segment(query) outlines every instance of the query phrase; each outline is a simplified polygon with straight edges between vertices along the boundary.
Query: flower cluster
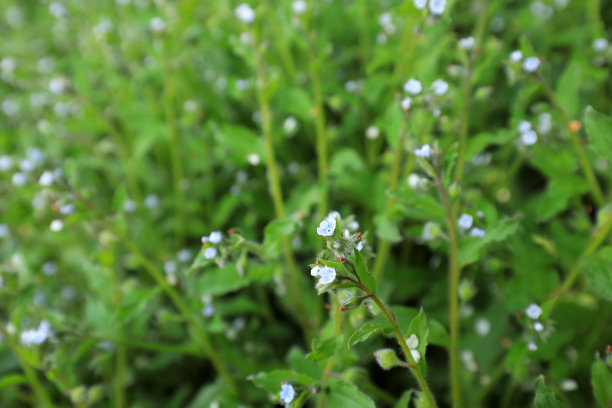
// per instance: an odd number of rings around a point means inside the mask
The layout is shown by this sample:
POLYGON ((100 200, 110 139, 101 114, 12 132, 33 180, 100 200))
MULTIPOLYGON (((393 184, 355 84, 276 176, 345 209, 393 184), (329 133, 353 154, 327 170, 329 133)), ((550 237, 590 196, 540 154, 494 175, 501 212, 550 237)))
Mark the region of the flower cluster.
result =
POLYGON ((46 320, 42 320, 39 325, 37 329, 31 329, 23 331, 20 336, 20 340, 23 345, 27 347, 34 345, 39 345, 45 342, 48 338, 52 336, 53 334, 50 323, 46 320))
POLYGON ((218 251, 217 247, 213 246, 222 242, 222 235, 220 231, 211 232, 209 236, 202 236, 201 241, 204 246, 204 250, 203 254, 206 259, 213 259, 217 257, 218 251))
POLYGON ((518 125, 517 129, 520 134, 520 139, 521 143, 525 146, 532 146, 537 142, 538 138, 537 134, 533 128, 530 122, 523 120, 518 125))
POLYGON ((422 82, 414 78, 410 78, 407 82, 404 83, 403 89, 409 96, 404 97, 401 101, 401 106, 404 111, 408 111, 415 102, 417 97, 422 94, 424 94, 417 100, 423 102, 435 117, 441 116, 441 110, 438 103, 441 97, 447 94, 449 87, 449 83, 441 79, 434 80, 427 89, 424 89, 422 82))
MULTIPOLYGON (((485 230, 475 226, 473 226, 474 222, 474 217, 470 214, 464 213, 460 215, 457 221, 457 224, 460 229, 464 231, 469 231, 469 236, 481 238, 485 236, 485 230)), ((483 214, 479 212, 477 215, 481 218, 483 214)))

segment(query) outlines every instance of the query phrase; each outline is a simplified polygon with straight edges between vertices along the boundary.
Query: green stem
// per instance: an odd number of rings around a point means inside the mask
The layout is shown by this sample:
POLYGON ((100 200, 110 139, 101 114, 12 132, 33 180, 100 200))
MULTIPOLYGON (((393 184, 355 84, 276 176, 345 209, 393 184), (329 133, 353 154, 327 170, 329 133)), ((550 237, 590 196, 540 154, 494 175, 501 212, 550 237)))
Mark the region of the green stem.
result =
MULTIPOLYGON (((332 306, 334 325, 334 337, 338 337, 340 335, 342 324, 342 313, 338 304, 337 297, 332 298, 332 306)), ((323 375, 321 382, 321 389, 323 390, 329 379, 331 375, 333 366, 335 359, 336 355, 332 355, 328 360, 326 366, 324 370, 323 375)), ((320 392, 317 400, 316 407, 321 408, 325 407, 325 392, 320 392)))
POLYGON ((449 292, 450 306, 449 310, 450 328, 450 370, 452 397, 454 408, 460 408, 463 406, 461 390, 459 367, 459 328, 458 305, 458 288, 460 273, 460 269, 458 261, 458 241, 452 207, 447 193, 444 186, 442 176, 438 171, 438 179, 436 183, 445 209, 447 223, 449 230, 450 259, 449 268, 449 292))
POLYGON ((419 367, 414 359, 406 342, 406 340, 400 330, 395 317, 390 310, 377 295, 371 292, 368 288, 363 285, 359 284, 359 286, 364 292, 370 296, 384 315, 391 325, 393 329, 396 338, 410 367, 407 367, 412 373, 424 394, 425 397, 428 402, 428 407, 435 408, 437 407, 435 399, 419 367))
POLYGON ((463 99, 463 103, 461 115, 461 122, 459 143, 457 163, 455 170, 455 180, 461 180, 463 176, 466 146, 467 144, 467 138, 469 130, 470 108, 471 104, 472 86, 472 68, 470 62, 464 81, 462 89, 463 99))
MULTIPOLYGON (((585 176, 590 186, 591 193, 596 203, 600 207, 604 205, 605 201, 603 194, 586 155, 582 142, 576 133, 570 130, 568 133, 571 143, 580 163, 585 176)), ((564 124, 566 130, 571 120, 565 110, 560 104, 554 92, 541 75, 538 74, 537 77, 544 88, 545 93, 550 102, 558 111, 564 124)))
POLYGON ((600 228, 595 230, 587 246, 570 271, 560 288, 553 292, 555 296, 554 302, 548 314, 550 315, 565 295, 568 290, 572 287, 575 281, 580 275, 582 264, 585 258, 594 253, 601 245, 612 229, 612 215, 609 215, 607 219, 600 228))
POLYGON ((9 334, 5 328, 3 323, 0 322, 0 332, 2 335, 4 340, 17 359, 28 381, 39 401, 44 407, 53 408, 54 406, 52 400, 39 380, 35 371, 28 363, 26 359, 21 354, 18 346, 14 341, 11 334, 9 334))
MULTIPOLYGON (((264 140, 266 157, 267 175, 270 188, 270 192, 273 202, 277 219, 284 220, 286 217, 281 188, 280 178, 276 162, 274 145, 271 125, 272 119, 268 98, 265 94, 266 78, 264 63, 259 48, 257 31, 255 31, 255 55, 257 67, 258 85, 258 91, 257 93, 262 115, 262 129, 264 140)), ((296 310, 307 344, 310 344, 311 334, 310 327, 304 304, 304 300, 299 287, 299 272, 294 259, 290 243, 287 237, 283 237, 281 241, 282 251, 289 275, 289 285, 292 297, 295 303, 296 310)))

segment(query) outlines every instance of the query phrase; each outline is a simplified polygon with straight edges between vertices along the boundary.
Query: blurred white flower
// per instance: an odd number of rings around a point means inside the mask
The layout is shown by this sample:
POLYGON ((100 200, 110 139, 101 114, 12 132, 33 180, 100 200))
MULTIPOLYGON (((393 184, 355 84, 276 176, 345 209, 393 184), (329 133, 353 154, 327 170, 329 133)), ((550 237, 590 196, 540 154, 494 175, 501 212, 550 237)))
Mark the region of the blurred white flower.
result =
POLYGON ((123 208, 126 213, 130 213, 134 212, 137 208, 137 204, 134 200, 130 199, 128 199, 124 202, 123 207, 123 208))
POLYGON ((536 332, 542 332, 544 329, 544 325, 540 322, 536 322, 538 321, 534 322, 533 327, 536 332))
POLYGON ((55 18, 60 19, 68 15, 66 8, 62 3, 58 2, 52 2, 49 6, 49 10, 50 12, 55 18))
POLYGON ((464 213, 458 218, 457 222, 458 226, 462 229, 466 230, 471 228, 473 223, 473 216, 469 214, 465 213, 464 213))
POLYGON ((295 0, 292 4, 292 10, 296 15, 300 15, 304 14, 307 8, 307 4, 306 1, 302 0, 295 0))
POLYGON ((27 347, 34 345, 39 345, 45 342, 49 337, 53 335, 49 321, 43 320, 36 329, 32 329, 23 331, 20 336, 20 340, 23 345, 27 347))
POLYGON ((429 0, 429 9, 431 13, 435 15, 439 15, 443 14, 444 11, 446 6, 446 0, 429 0))
POLYGON ((412 101, 412 98, 408 97, 404 97, 401 102, 401 106, 404 111, 408 111, 410 109, 412 101))
POLYGON ((0 155, 0 171, 7 171, 11 169, 13 165, 13 160, 11 156, 6 155, 2 155, 1 157, 0 155))
POLYGON ((459 47, 465 50, 470 50, 474 48, 475 42, 474 38, 470 36, 465 38, 459 39, 458 43, 459 47))
POLYGON ((469 235, 473 237, 476 237, 481 238, 485 236, 485 230, 482 229, 477 227, 475 227, 471 229, 469 235))
POLYGON ((39 148, 35 147, 31 147, 26 150, 26 155, 29 160, 36 164, 39 164, 43 162, 45 157, 45 153, 39 148))
POLYGON ((565 392, 569 392, 574 391, 578 389, 578 385, 576 381, 573 379, 567 378, 563 380, 562 380, 560 384, 560 389, 565 392))
POLYGON ((470 372, 476 372, 478 368, 474 358, 474 354, 471 350, 467 349, 465 349, 460 351, 460 357, 464 365, 466 370, 470 372))
POLYGON ((0 238, 5 238, 9 236, 10 232, 10 228, 5 224, 0 224, 0 238))
POLYGON ((41 57, 37 62, 37 68, 40 73, 47 74, 51 73, 55 67, 55 62, 53 58, 49 57, 41 57))
POLYGON ((222 240, 222 235, 220 231, 215 231, 210 233, 209 240, 211 242, 214 244, 219 244, 222 240))
POLYGON ((147 208, 152 209, 158 207, 159 203, 159 198, 157 195, 153 194, 146 196, 144 203, 147 208))
POLYGON ((537 141, 538 137, 537 138, 537 133, 533 130, 529 130, 529 131, 522 133, 520 139, 521 139, 521 143, 526 146, 530 146, 534 145, 537 141))
POLYGON ((603 38, 598 38, 593 41, 593 47, 594 51, 598 52, 602 52, 605 51, 608 46, 608 42, 607 39, 603 38))
POLYGON ((418 337, 414 334, 413 334, 408 338, 406 339, 406 343, 409 349, 415 349, 418 347, 419 343, 418 337))
POLYGON ((430 241, 438 237, 441 233, 441 229, 439 224, 434 222, 429 221, 424 224, 424 226, 422 232, 422 239, 426 241, 430 241))
POLYGON ((538 117, 538 131, 543 134, 546 134, 550 132, 552 128, 552 118, 551 114, 547 112, 542 112, 538 117))
POLYGON ((56 263, 52 261, 47 261, 42 265, 41 270, 44 275, 48 276, 52 276, 56 274, 58 269, 56 263))
POLYGON ((47 170, 42 173, 42 174, 39 179, 39 184, 43 186, 48 186, 52 185, 54 180, 54 176, 53 172, 47 170))
POLYGON ((252 153, 248 155, 247 159, 250 164, 254 166, 258 165, 260 162, 260 156, 256 153, 252 153))
POLYGON ((98 22, 92 29, 92 31, 96 39, 100 40, 104 39, 107 34, 111 32, 114 28, 114 24, 110 19, 106 18, 101 18, 98 22))
POLYGON ((166 274, 172 274, 176 273, 177 269, 177 266, 175 262, 171 260, 169 260, 164 263, 164 270, 166 274))
POLYGON ((245 23, 249 24, 253 22, 255 18, 255 12, 251 7, 250 5, 246 3, 241 3, 235 10, 235 16, 240 20, 245 23))
POLYGON ((375 126, 369 126, 366 130, 365 134, 367 139, 374 140, 378 138, 380 134, 379 128, 375 126))
POLYGON ((191 260, 191 252, 187 249, 182 249, 178 252, 177 257, 180 262, 187 263, 191 260))
POLYGON ((443 95, 448 91, 449 87, 448 83, 445 81, 440 79, 436 79, 431 85, 435 94, 439 96, 443 95))
POLYGON ((475 321, 475 330, 478 335, 483 337, 487 336, 490 332, 491 328, 491 325, 489 320, 483 317, 480 318, 475 321))
POLYGON ((432 154, 432 150, 428 143, 413 151, 417 157, 425 158, 429 158, 432 154))
POLYGON ((512 51, 509 56, 509 60, 514 63, 519 62, 523 59, 523 55, 522 51, 518 50, 514 50, 516 51, 512 51))
POLYGON ((526 315, 531 319, 535 320, 539 318, 540 317, 542 313, 542 309, 537 304, 533 303, 528 306, 525 310, 526 315))
POLYGON ((50 227, 51 231, 55 232, 59 232, 63 229, 64 225, 63 221, 58 219, 54 219, 50 224, 50 227))
POLYGON ((408 93, 414 95, 415 95, 419 94, 422 90, 422 86, 421 82, 415 79, 411 78, 404 85, 404 90, 408 93))
POLYGON ((328 217, 329 218, 327 218, 320 222, 319 226, 317 229, 317 234, 321 235, 322 236, 331 236, 333 233, 335 229, 336 225, 336 220, 328 217))
POLYGON ((149 27, 153 32, 160 33, 166 30, 166 24, 165 22, 162 18, 157 16, 158 17, 153 17, 149 22, 149 27))
POLYGON ((19 105, 15 100, 8 98, 2 101, 2 110, 8 117, 14 116, 18 113, 20 109, 19 105))
POLYGON ((292 134, 296 131, 298 126, 298 122, 296 118, 292 116, 288 116, 283 123, 283 130, 288 134, 292 134))
POLYGON ((286 404, 288 404, 292 402, 295 396, 295 391, 292 385, 286 382, 282 382, 281 387, 281 391, 279 392, 279 396, 282 401, 286 404))
POLYGON ((520 121, 517 127, 517 129, 520 133, 524 133, 532 129, 532 126, 530 122, 523 120, 521 121, 520 121))
POLYGON ((527 343, 527 346, 528 350, 533 351, 537 351, 538 349, 538 347, 535 342, 531 341, 527 343))
POLYGON ((19 187, 19 186, 23 186, 27 181, 27 177, 25 173, 19 172, 17 172, 12 175, 12 184, 19 187))
POLYGON ((59 212, 64 215, 68 215, 74 212, 74 205, 69 203, 61 206, 60 205, 59 212))
POLYGON ((414 349, 411 349, 410 352, 416 364, 417 363, 420 361, 421 356, 418 350, 414 349))
POLYGON ((212 259, 216 257, 217 255, 217 249, 214 247, 209 247, 204 250, 204 257, 207 259, 212 259))
POLYGON ((416 9, 421 10, 425 8, 427 4, 427 0, 414 0, 414 2, 413 2, 416 9))
POLYGON ((526 72, 535 72, 538 68, 540 64, 540 61, 538 57, 529 57, 524 60, 523 65, 523 70, 526 72))

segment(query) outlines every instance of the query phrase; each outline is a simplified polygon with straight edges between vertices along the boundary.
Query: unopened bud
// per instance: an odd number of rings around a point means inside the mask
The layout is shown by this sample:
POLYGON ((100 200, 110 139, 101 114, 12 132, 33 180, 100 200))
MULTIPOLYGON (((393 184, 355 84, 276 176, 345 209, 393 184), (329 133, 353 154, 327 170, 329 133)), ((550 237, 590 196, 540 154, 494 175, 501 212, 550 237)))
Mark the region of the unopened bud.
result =
POLYGON ((374 352, 374 356, 379 366, 385 370, 388 370, 398 365, 400 365, 400 361, 396 354, 394 350, 386 348, 388 349, 381 349, 374 352))
POLYGON ((461 188, 459 182, 455 181, 449 187, 449 194, 451 198, 457 198, 461 193, 461 188))
POLYGON ((573 120, 568 123, 568 128, 570 132, 574 133, 578 132, 581 129, 582 123, 576 120, 573 120))

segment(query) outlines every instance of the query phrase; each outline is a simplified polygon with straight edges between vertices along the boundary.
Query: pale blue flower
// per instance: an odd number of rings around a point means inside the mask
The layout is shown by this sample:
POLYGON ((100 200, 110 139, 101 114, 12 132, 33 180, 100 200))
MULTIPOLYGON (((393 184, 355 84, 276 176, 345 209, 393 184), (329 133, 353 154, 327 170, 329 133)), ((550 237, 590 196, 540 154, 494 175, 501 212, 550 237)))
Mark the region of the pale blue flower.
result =
POLYGON ((404 97, 401 102, 401 106, 404 111, 408 111, 409 110, 411 106, 412 100, 410 97, 404 97))
POLYGON ((471 228, 473 223, 473 216, 469 214, 465 213, 464 213, 458 218, 457 223, 459 227, 466 230, 471 228))
POLYGON ((408 93, 414 95, 415 95, 419 94, 422 90, 422 86, 421 82, 415 79, 411 78, 404 85, 404 90, 408 93))
POLYGON ((281 385, 281 390, 279 394, 280 399, 286 404, 288 404, 294 399, 295 395, 295 390, 292 385, 284 381, 281 385))
POLYGON ((362 250, 364 246, 363 241, 361 241, 356 245, 356 249, 359 251, 363 251, 362 250))
POLYGON ((537 332, 542 332, 544 329, 544 325, 540 322, 535 322, 533 325, 534 330, 537 332))
POLYGON ((327 218, 320 222, 318 229, 317 227, 317 233, 322 236, 331 236, 333 233, 335 229, 336 225, 336 219, 327 218))
POLYGON ((516 50, 512 52, 511 52, 509 56, 509 60, 514 63, 519 62, 523 59, 523 54, 521 50, 516 50))
POLYGON ((210 317, 214 315, 215 309, 214 305, 210 304, 206 304, 202 309, 202 314, 206 317, 210 317))
POLYGON ((527 345, 528 350, 533 351, 537 351, 538 349, 538 347, 535 342, 530 341, 527 345))
POLYGON ((525 120, 521 120, 523 121, 520 121, 517 127, 517 129, 520 133, 524 133, 532 129, 532 126, 530 122, 525 120))
POLYGON ((414 5, 416 9, 421 10, 425 8, 427 4, 427 0, 414 0, 414 5))
POLYGON ((446 81, 439 79, 438 79, 433 82, 431 86, 432 86, 434 94, 438 95, 439 96, 443 95, 448 91, 449 87, 448 83, 446 81))
POLYGON ((470 230, 470 236, 475 237, 481 238, 485 236, 485 230, 482 229, 477 227, 475 227, 470 230))
POLYGON ((417 157, 428 158, 429 158, 432 152, 432 150, 428 143, 419 148, 414 151, 414 152, 417 157))
POLYGON ((217 231, 214 231, 213 233, 212 231, 208 239, 211 242, 214 244, 218 244, 222 241, 222 237, 221 232, 217 231))
POLYGON ((204 250, 204 257, 207 259, 212 259, 216 257, 217 255, 217 249, 214 247, 209 247, 204 250))
POLYGON ((235 10, 235 16, 240 20, 245 23, 249 24, 253 22, 255 18, 255 11, 251 8, 250 4, 242 3, 235 10))
POLYGON ((536 57, 529 57, 525 59, 523 63, 523 67, 524 71, 529 72, 535 72, 538 68, 540 64, 540 60, 536 57))
POLYGON ((429 3, 429 9, 432 14, 436 15, 440 15, 444 12, 446 5, 446 0, 430 0, 429 3))
POLYGON ((521 143, 525 146, 530 146, 534 145, 537 141, 538 140, 537 133, 533 130, 529 130, 529 131, 522 133, 520 137, 521 143))
POLYGON ((527 316, 531 319, 535 320, 539 318, 540 317, 542 313, 542 309, 538 305, 534 303, 535 304, 531 304, 526 308, 525 312, 527 316))
POLYGON ((474 48, 475 42, 474 38, 470 36, 470 37, 463 38, 458 40, 459 47, 465 50, 470 50, 474 48))
POLYGON ((315 266, 311 271, 311 276, 318 276, 319 280, 317 284, 320 285, 328 284, 334 281, 336 276, 336 272, 334 268, 329 267, 325 266, 315 266))
POLYGON ((603 52, 608 46, 608 41, 604 38, 599 38, 593 41, 593 49, 597 52, 603 52))

